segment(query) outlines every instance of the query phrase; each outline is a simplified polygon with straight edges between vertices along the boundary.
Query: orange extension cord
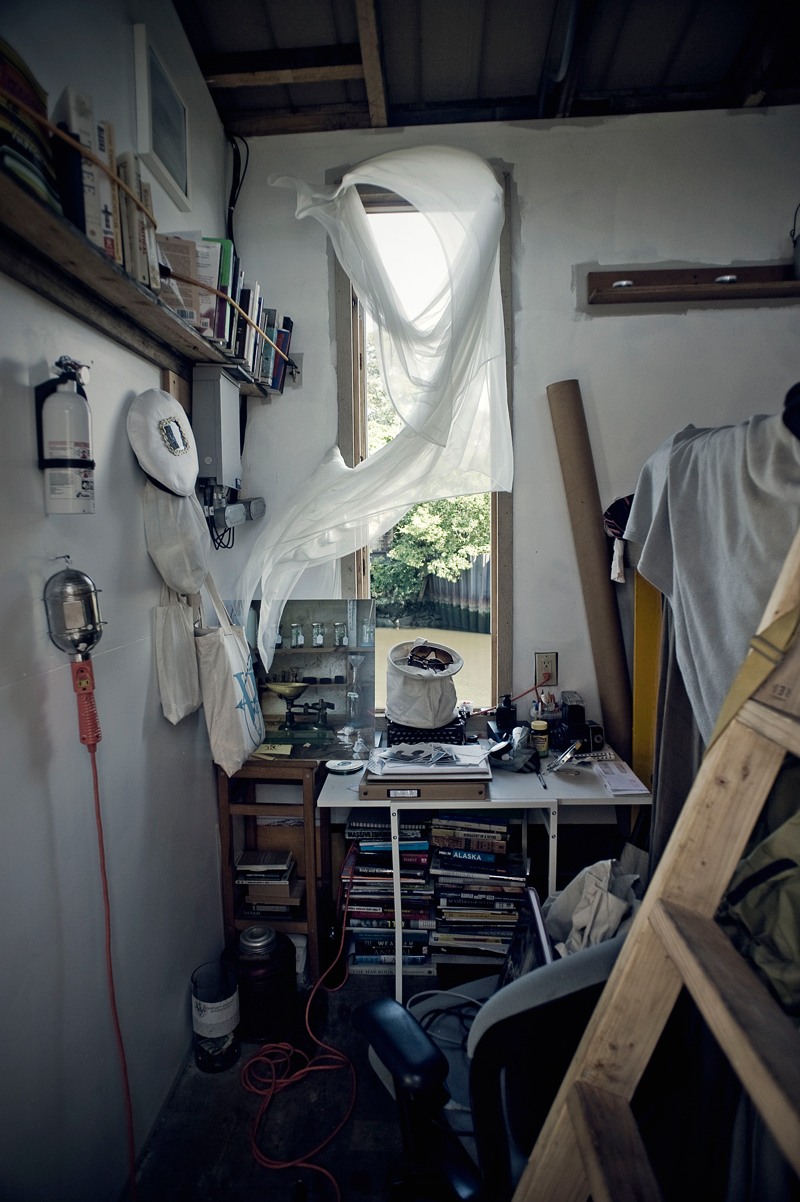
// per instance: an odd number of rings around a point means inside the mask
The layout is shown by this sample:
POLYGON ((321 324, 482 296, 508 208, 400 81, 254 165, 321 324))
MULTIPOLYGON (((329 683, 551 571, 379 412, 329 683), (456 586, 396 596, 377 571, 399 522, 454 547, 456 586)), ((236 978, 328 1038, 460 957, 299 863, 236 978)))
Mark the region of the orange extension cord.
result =
POLYGON ((110 910, 105 858, 103 833, 99 797, 99 787, 96 760, 96 744, 86 744, 90 755, 93 781, 95 814, 98 838, 100 869, 103 895, 105 928, 105 952, 110 1005, 122 1075, 126 1120, 131 1200, 136 1201, 136 1165, 132 1107, 125 1051, 116 1005, 111 950, 110 910))
MULTIPOLYGON (((241 1080, 245 1089, 263 1097, 257 1115, 251 1126, 250 1141, 254 1157, 261 1166, 271 1169, 283 1169, 297 1167, 315 1170, 330 1180, 336 1192, 337 1202, 342 1202, 338 1183, 332 1173, 324 1167, 310 1163, 310 1159, 331 1142, 346 1125, 356 1102, 357 1082, 355 1067, 344 1053, 322 1042, 312 1032, 309 1021, 310 1009, 316 992, 339 961, 344 948, 347 915, 355 863, 353 858, 348 882, 342 918, 342 934, 339 949, 332 963, 313 988, 306 1007, 305 1023, 308 1034, 321 1050, 312 1059, 288 1043, 265 1044, 243 1067, 241 1080), (312 1150, 291 1161, 280 1161, 267 1156, 258 1145, 259 1128, 271 1102, 278 1093, 289 1086, 303 1080, 312 1072, 337 1070, 348 1068, 351 1074, 352 1090, 351 1100, 344 1116, 332 1132, 312 1150), (290 1072, 292 1056, 301 1057, 304 1062, 295 1072, 290 1072)), ((326 992, 333 993, 342 988, 349 977, 346 970, 341 984, 334 988, 325 987, 326 992)), ((340 885, 337 912, 341 901, 342 890, 340 885)))

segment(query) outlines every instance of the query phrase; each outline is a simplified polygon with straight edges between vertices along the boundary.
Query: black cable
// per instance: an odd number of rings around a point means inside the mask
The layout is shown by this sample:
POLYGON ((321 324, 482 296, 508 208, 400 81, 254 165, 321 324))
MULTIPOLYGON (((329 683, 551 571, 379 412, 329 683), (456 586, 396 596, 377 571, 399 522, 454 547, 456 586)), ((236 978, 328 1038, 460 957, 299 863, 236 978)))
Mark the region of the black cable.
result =
POLYGON ((233 221, 234 213, 249 165, 250 150, 247 141, 241 136, 233 135, 226 131, 226 136, 232 148, 233 154, 233 165, 231 186, 228 205, 226 226, 227 236, 234 245, 234 252, 236 252, 233 221), (244 143, 246 154, 243 168, 241 152, 238 144, 238 140, 244 143))

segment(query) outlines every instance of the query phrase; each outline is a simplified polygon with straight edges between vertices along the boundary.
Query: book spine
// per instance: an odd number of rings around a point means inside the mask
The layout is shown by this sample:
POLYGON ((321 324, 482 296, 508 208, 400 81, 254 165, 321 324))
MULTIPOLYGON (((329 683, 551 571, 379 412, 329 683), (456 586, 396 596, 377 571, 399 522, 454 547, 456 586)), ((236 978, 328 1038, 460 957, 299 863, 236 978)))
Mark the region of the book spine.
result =
MULTIPOLYGON (((260 351, 261 339, 259 334, 250 327, 250 331, 251 338, 251 352, 249 358, 249 365, 252 372, 255 376, 257 360, 260 351)), ((263 307, 263 300, 260 295, 260 285, 257 285, 257 298, 254 310, 253 319, 256 325, 260 327, 263 307)))
MULTIPOLYGON (((275 374, 271 386, 271 390, 282 394, 284 390, 287 363, 286 359, 281 356, 276 355, 276 363, 275 374)), ((291 329, 284 328, 277 333, 276 343, 278 348, 287 356, 289 353, 291 338, 291 329)))
MULTIPOLYGON (((220 257, 219 288, 226 296, 230 296, 232 278, 233 256, 233 246, 230 239, 219 239, 220 257)), ((214 334, 217 339, 227 343, 229 331, 230 314, 235 312, 227 302, 218 296, 216 302, 214 334)))
MULTIPOLYGON (((103 248, 108 257, 116 261, 117 253, 113 212, 112 181, 106 174, 98 169, 98 188, 100 203, 100 210, 103 239, 103 248)), ((114 160, 110 159, 106 128, 106 122, 96 122, 96 137, 97 155, 111 170, 115 170, 114 160)))
MULTIPOLYGON (((121 267, 124 263, 120 202, 120 190, 112 180, 108 180, 110 196, 111 214, 114 242, 114 259, 121 267)), ((112 171, 116 172, 116 156, 114 124, 108 121, 98 122, 98 144, 101 130, 106 150, 106 160, 112 171)))
MULTIPOLYGON (((407 841, 401 840, 398 846, 401 853, 429 851, 429 844, 427 840, 411 841, 407 841)), ((361 851, 378 851, 391 852, 392 848, 391 842, 387 841, 372 841, 363 839, 359 841, 361 851)))
MULTIPOLYGON (((62 139, 54 139, 53 156, 63 215, 75 226, 82 231, 85 225, 84 201, 81 156, 77 149, 73 151, 62 139)), ((72 134, 66 122, 60 121, 57 127, 78 142, 77 135, 72 134)))
MULTIPOLYGON (((155 229, 147 217, 140 213, 144 223, 146 243, 147 260, 151 291, 157 292, 161 290, 160 276, 155 229)), ((152 192, 149 183, 143 180, 141 185, 143 202, 149 211, 152 212, 152 192)))
MULTIPOLYGON (((275 347, 269 344, 265 344, 264 364, 262 370, 262 378, 269 384, 274 374, 275 362, 275 347)), ((277 334, 277 313, 275 309, 267 309, 265 331, 267 336, 274 344, 277 334)), ((348 826, 347 838, 358 837, 349 834, 350 826, 348 826)), ((355 830, 357 824, 353 824, 355 830)))
MULTIPOLYGON (((247 333, 249 326, 240 314, 237 323, 236 337, 234 349, 234 354, 237 359, 243 360, 245 357, 245 352, 247 344, 247 333)), ((251 291, 247 288, 243 288, 240 294, 239 303, 242 309, 250 316, 251 304, 251 291)))
POLYGON ((432 830, 431 835, 431 842, 433 846, 445 849, 484 852, 490 852, 496 854, 505 854, 507 850, 507 844, 505 840, 487 838, 479 836, 452 834, 441 834, 432 830))
MULTIPOLYGON (((358 965, 383 964, 396 964, 396 956, 387 954, 370 956, 370 955, 355 954, 353 962, 358 965)), ((401 957, 401 964, 408 965, 416 964, 420 965, 429 963, 429 957, 426 955, 411 955, 403 954, 401 957)))
MULTIPOLYGON (((124 202, 125 223, 127 228, 127 241, 124 237, 126 257, 126 270, 139 282, 149 286, 150 280, 147 257, 147 246, 145 233, 144 218, 132 199, 125 195, 124 202)), ((118 172, 123 182, 141 199, 141 179, 135 152, 126 151, 118 157, 117 164, 118 172)))
POLYGON ((213 334, 215 327, 217 299, 214 293, 207 289, 212 288, 216 289, 219 285, 221 248, 219 244, 203 240, 196 243, 197 265, 197 279, 207 287, 199 289, 198 302, 198 326, 205 335, 213 334))
POLYGON ((468 864, 477 863, 490 865, 504 863, 506 859, 505 854, 499 855, 493 852, 458 849, 441 849, 439 853, 439 861, 442 865, 467 863, 468 864))
MULTIPOLYGON (((65 89, 57 106, 58 115, 66 122, 70 133, 75 136, 82 146, 93 153, 97 153, 96 128, 91 97, 70 86, 65 89)), ((81 156, 81 169, 84 205, 84 231, 93 243, 103 250, 104 244, 98 176, 99 170, 89 160, 81 156)))

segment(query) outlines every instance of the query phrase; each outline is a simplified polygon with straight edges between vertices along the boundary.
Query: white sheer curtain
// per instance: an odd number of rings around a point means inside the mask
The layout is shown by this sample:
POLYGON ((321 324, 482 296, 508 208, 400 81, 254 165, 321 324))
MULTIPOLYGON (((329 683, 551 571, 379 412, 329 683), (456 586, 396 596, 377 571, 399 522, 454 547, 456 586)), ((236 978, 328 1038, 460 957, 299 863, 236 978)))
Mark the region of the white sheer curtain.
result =
POLYGON ((290 177, 271 178, 269 183, 297 189, 297 218, 314 217, 328 230, 338 258, 375 323, 378 358, 387 392, 405 425, 395 438, 352 470, 334 446, 294 500, 273 516, 255 545, 233 592, 246 609, 260 586, 262 603, 258 640, 263 663, 270 665, 282 607, 305 568, 335 560, 369 543, 390 528, 417 502, 495 490, 510 491, 513 477, 513 459, 506 393, 504 332, 499 280, 499 242, 503 221, 503 190, 488 165, 472 153, 445 147, 423 147, 384 154, 349 172, 338 187, 316 187, 290 177), (407 314, 386 271, 355 185, 374 184, 403 196, 424 216, 437 236, 446 263, 444 278, 422 314, 407 314))

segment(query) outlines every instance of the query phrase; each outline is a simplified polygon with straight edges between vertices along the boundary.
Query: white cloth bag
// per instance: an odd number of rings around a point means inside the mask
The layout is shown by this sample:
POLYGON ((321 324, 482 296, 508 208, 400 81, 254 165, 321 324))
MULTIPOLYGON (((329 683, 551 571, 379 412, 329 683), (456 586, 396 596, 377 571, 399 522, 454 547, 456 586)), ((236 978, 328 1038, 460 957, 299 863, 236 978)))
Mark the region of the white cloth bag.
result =
POLYGON ((463 666, 463 658, 450 647, 420 638, 397 644, 390 649, 387 658, 387 686, 386 715, 392 721, 410 727, 428 730, 434 730, 451 722, 456 715, 457 707, 456 689, 452 678, 463 666), (425 645, 446 651, 452 657, 453 663, 439 672, 410 666, 407 661, 413 647, 425 645))
POLYGON ((264 726, 254 677, 250 650, 243 627, 232 624, 210 574, 206 576, 205 584, 220 623, 219 627, 198 627, 195 636, 197 662, 207 726, 213 759, 230 776, 237 771, 264 739, 264 726))
POLYGON ((210 546, 210 536, 202 509, 194 493, 188 496, 178 496, 162 490, 147 480, 144 489, 143 502, 146 542, 148 551, 165 582, 176 592, 186 595, 199 593, 208 572, 207 551, 210 546))
POLYGON ((155 646, 157 673, 162 709, 165 717, 174 725, 198 709, 202 703, 195 645, 194 624, 199 615, 199 595, 185 599, 162 583, 161 602, 155 609, 155 646))

